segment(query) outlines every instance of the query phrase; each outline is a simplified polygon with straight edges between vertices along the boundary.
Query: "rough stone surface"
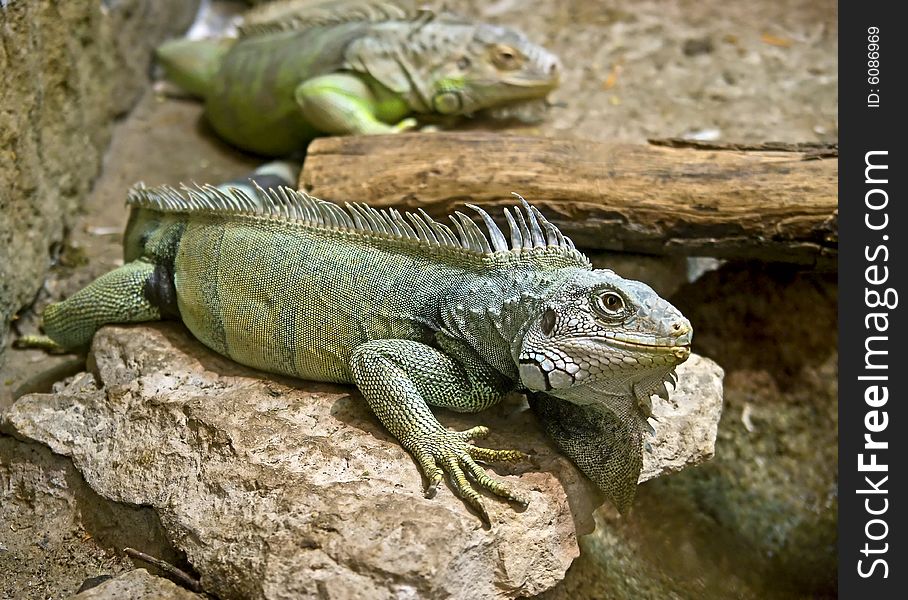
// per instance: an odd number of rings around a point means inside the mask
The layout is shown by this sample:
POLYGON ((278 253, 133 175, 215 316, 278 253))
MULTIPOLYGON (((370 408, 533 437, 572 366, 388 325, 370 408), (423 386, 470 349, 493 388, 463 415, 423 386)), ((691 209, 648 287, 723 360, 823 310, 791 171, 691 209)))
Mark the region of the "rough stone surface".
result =
POLYGON ((107 580, 74 596, 72 600, 200 600, 205 597, 185 589, 164 578, 152 575, 144 569, 134 569, 118 576, 107 580))
MULTIPOLYGON (((32 394, 15 402, 4 421, 17 435, 45 443, 55 452, 70 456, 93 490, 111 500, 154 507, 171 540, 202 577, 204 588, 224 598, 347 597, 512 597, 540 593, 556 584, 578 553, 577 536, 592 531, 592 513, 602 500, 591 484, 544 437, 522 399, 515 397, 480 415, 441 414, 444 424, 461 430, 481 422, 492 428, 488 446, 534 451, 533 464, 495 470, 532 498, 528 508, 520 512, 491 498, 487 501, 494 526, 489 530, 444 486, 433 500, 421 497, 422 478, 406 452, 383 430, 353 388, 267 377, 207 351, 176 323, 149 326, 104 328, 96 335, 90 360, 95 375, 84 373, 57 387, 54 394, 32 394)), ((678 369, 680 384, 670 403, 657 402, 653 410, 661 419, 643 479, 709 458, 721 408, 721 369, 707 359, 694 357, 678 369)))
POLYGON ((558 104, 535 129, 541 133, 604 141, 621 140, 643 142, 646 138, 682 136, 695 139, 733 141, 835 141, 837 137, 837 4, 831 0, 760 1, 743 3, 706 0, 644 0, 640 1, 582 0, 535 3, 531 11, 524 0, 440 0, 435 3, 493 22, 518 26, 532 39, 537 40, 559 56, 564 67, 560 86, 550 98, 558 104))
POLYGON ((9 323, 15 313, 35 296, 47 271, 58 253, 74 214, 99 171, 113 120, 132 107, 146 83, 151 51, 158 42, 190 25, 198 4, 198 0, 126 0, 102 3, 95 0, 69 0, 65 2, 20 1, 0 3, 0 166, 0 287, 0 360, 9 323))
POLYGON ((0 599, 62 599, 71 597, 87 578, 116 574, 134 567, 121 551, 124 546, 133 546, 175 564, 180 564, 180 557, 169 547, 157 516, 151 509, 109 503, 91 490, 68 458, 53 454, 45 445, 20 441, 0 433, 0 599))
POLYGON ((651 451, 645 453, 640 479, 641 483, 665 474, 682 470, 686 467, 699 464, 713 456, 719 418, 721 414, 723 370, 712 360, 693 354, 678 370, 679 380, 677 387, 671 394, 668 401, 661 400, 653 405, 653 414, 656 422, 654 435, 646 439, 651 451))

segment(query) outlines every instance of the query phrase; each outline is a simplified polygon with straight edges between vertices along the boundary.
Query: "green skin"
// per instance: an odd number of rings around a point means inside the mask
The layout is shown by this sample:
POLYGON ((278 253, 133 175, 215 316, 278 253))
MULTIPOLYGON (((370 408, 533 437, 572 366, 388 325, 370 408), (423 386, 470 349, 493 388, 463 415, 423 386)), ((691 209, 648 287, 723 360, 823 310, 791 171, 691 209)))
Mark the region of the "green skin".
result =
POLYGON ((315 35, 316 31, 278 33, 244 40, 226 54, 206 93, 206 116, 218 134, 233 144, 263 155, 276 156, 289 154, 300 147, 301 142, 327 133, 342 135, 350 133, 370 134, 391 133, 413 127, 416 121, 403 119, 411 112, 404 100, 368 76, 343 73, 330 73, 308 77, 300 74, 317 74, 338 66, 324 64, 320 56, 338 55, 337 42, 344 42, 362 26, 358 24, 347 24, 335 30, 333 36, 315 35), (298 51, 305 46, 306 52, 298 51))
MULTIPOLYGON (((429 404, 467 413, 484 410, 512 390, 532 391, 548 430, 581 468, 592 462, 591 476, 623 507, 639 476, 640 424, 644 422, 649 393, 664 393, 663 380, 689 355, 690 325, 679 312, 642 283, 623 279, 609 271, 592 270, 586 258, 551 230, 548 243, 528 206, 527 219, 538 236, 522 235, 531 247, 502 249, 480 248, 469 222, 458 246, 429 243, 428 236, 381 233, 364 211, 348 211, 358 224, 286 218, 277 214, 242 214, 215 192, 203 192, 216 211, 151 189, 132 193, 131 203, 146 215, 133 221, 128 244, 141 243, 140 255, 44 312, 44 329, 54 344, 67 349, 86 346, 101 325, 178 318, 208 347, 244 365, 311 380, 356 384, 380 421, 414 457, 428 480, 427 496, 432 494, 446 472, 455 491, 489 523, 478 487, 523 505, 526 496, 488 475, 477 461, 511 461, 526 457, 521 451, 484 449, 469 442, 489 432, 484 426, 457 433, 444 428, 431 413, 429 404), (626 438, 615 438, 612 425, 577 433, 580 416, 592 407, 595 413, 636 419, 626 438), (597 457, 604 446, 617 458, 632 456, 602 470, 597 457)), ((291 201, 315 211, 317 201, 290 191, 291 201)), ((258 213, 268 203, 258 198, 258 213)))
POLYGON ((237 147, 267 156, 286 156, 302 148, 306 142, 320 135, 375 134, 395 133, 416 127, 415 113, 456 116, 544 98, 558 83, 558 59, 512 30, 480 24, 449 23, 442 20, 420 25, 410 22, 347 22, 295 31, 272 32, 233 40, 170 41, 156 51, 169 79, 189 92, 205 99, 207 119, 219 135, 237 147), (415 55, 409 46, 423 43, 432 48, 415 55))

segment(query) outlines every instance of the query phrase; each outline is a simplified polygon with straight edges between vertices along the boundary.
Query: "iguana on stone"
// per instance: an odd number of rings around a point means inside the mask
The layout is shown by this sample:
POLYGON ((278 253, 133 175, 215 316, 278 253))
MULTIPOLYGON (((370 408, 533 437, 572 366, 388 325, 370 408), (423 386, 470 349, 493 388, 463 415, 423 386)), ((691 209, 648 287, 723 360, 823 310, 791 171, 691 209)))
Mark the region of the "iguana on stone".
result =
MULTIPOLYGON (((484 210, 471 206, 481 220, 481 226, 459 211, 452 215, 453 229, 427 216, 348 203, 345 208, 283 186, 250 194, 234 188, 227 192, 211 186, 147 188, 139 184, 129 192, 128 201, 135 211, 126 235, 126 263, 43 313, 44 329, 52 344, 67 348, 85 347, 101 325, 179 318, 202 343, 237 362, 263 370, 313 380, 355 384, 381 422, 415 458, 428 481, 427 497, 447 473, 453 489, 489 523, 478 487, 521 504, 526 496, 488 475, 478 462, 522 459, 523 452, 476 447, 470 441, 489 433, 481 426, 458 432, 446 430, 429 410, 429 405, 470 413, 488 408, 512 390, 529 392, 533 408, 558 445, 624 510, 633 496, 642 460, 642 439, 653 393, 668 397, 665 382, 675 383, 674 367, 689 357, 692 330, 689 321, 644 283, 624 279, 609 270, 592 270, 589 260, 536 209, 525 203, 504 212, 510 231, 507 237, 484 210)), ((50 344, 46 337, 22 342, 50 344)))
POLYGON ((558 85, 559 59, 514 29, 474 22, 444 13, 410 10, 376 0, 336 1, 285 11, 249 23, 238 38, 168 41, 156 53, 170 81, 205 100, 207 120, 221 137, 240 148, 271 157, 289 155, 318 135, 373 134, 401 132, 417 125, 412 115, 462 116, 488 110, 513 108, 512 114, 521 114, 514 106, 544 103, 545 96, 558 85))

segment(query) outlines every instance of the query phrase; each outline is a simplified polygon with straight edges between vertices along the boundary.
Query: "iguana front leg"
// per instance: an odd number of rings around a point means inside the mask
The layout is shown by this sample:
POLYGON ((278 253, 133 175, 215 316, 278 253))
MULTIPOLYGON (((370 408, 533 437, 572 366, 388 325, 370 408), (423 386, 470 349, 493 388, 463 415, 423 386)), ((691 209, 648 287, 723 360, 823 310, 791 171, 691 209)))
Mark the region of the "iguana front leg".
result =
POLYGON ((295 98, 307 122, 319 131, 336 135, 363 134, 367 135, 395 133, 414 128, 418 122, 412 118, 404 118, 392 126, 381 120, 379 116, 387 116, 392 119, 401 117, 407 112, 402 100, 381 102, 366 83, 358 76, 346 73, 339 73, 315 77, 305 81, 296 88, 295 98), (395 104, 392 108, 383 104, 395 104))
MULTIPOLYGON (((476 461, 515 461, 527 457, 522 452, 511 450, 496 450, 474 446, 469 440, 488 435, 488 428, 479 426, 460 432, 449 431, 440 424, 430 410, 428 404, 463 412, 479 411, 493 404, 512 387, 501 375, 460 349, 456 350, 466 356, 464 362, 458 362, 448 355, 422 343, 406 340, 374 340, 363 344, 355 349, 351 358, 351 368, 356 384, 380 421, 416 459, 429 482, 426 493, 430 497, 446 471, 454 490, 478 512, 486 523, 490 522, 480 495, 467 478, 467 473, 479 487, 526 506, 527 499, 491 477, 476 461)), ((454 349, 454 344, 448 340, 446 350, 454 349)))

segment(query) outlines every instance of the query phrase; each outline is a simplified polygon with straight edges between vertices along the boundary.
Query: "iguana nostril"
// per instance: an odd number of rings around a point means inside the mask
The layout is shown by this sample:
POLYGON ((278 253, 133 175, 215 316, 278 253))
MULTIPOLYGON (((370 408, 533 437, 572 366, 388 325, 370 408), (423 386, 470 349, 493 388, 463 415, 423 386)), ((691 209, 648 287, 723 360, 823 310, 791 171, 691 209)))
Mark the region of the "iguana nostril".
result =
POLYGON ((683 321, 677 321, 672 324, 671 328, 672 328, 673 332, 679 335, 682 335, 690 331, 690 325, 683 321))
POLYGON ((674 339, 674 344, 679 345, 687 345, 691 344, 692 332, 692 328, 689 322, 685 319, 681 318, 673 321, 670 326, 671 334, 670 334, 674 339))

